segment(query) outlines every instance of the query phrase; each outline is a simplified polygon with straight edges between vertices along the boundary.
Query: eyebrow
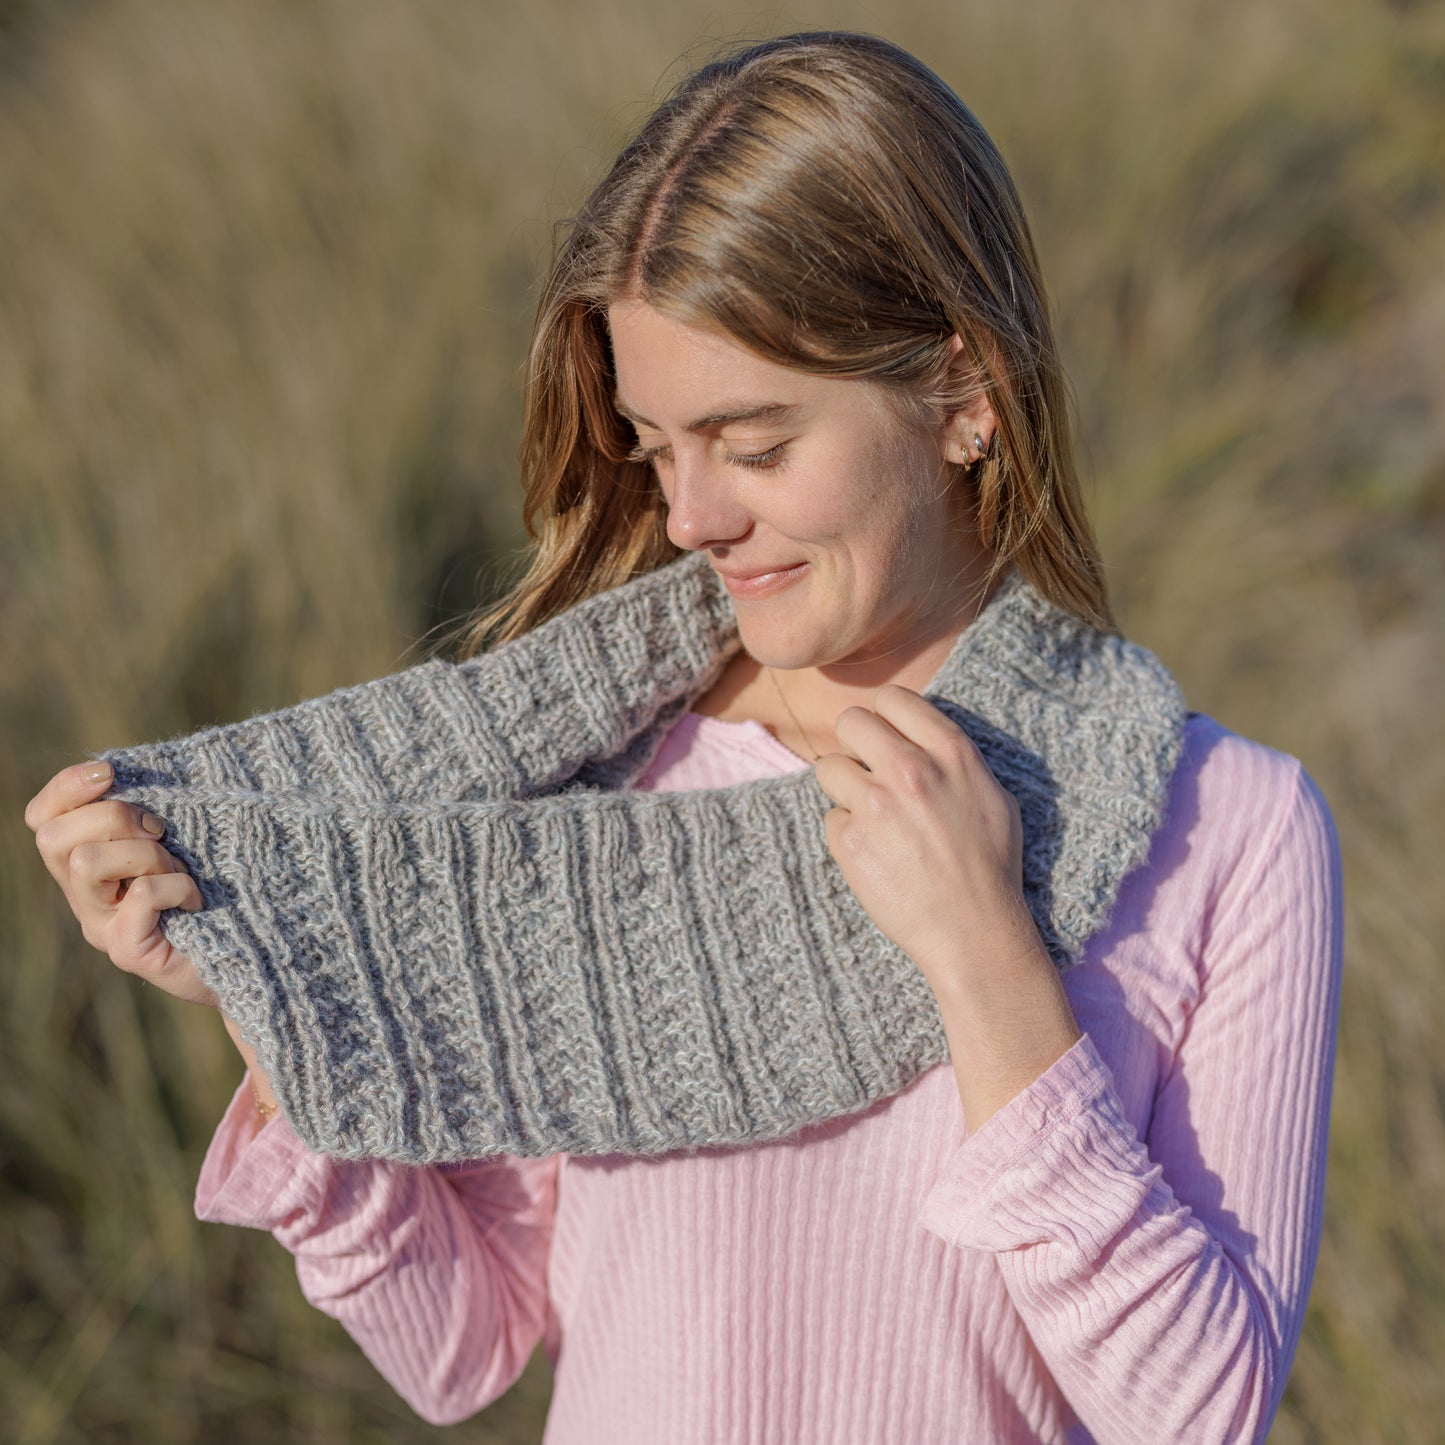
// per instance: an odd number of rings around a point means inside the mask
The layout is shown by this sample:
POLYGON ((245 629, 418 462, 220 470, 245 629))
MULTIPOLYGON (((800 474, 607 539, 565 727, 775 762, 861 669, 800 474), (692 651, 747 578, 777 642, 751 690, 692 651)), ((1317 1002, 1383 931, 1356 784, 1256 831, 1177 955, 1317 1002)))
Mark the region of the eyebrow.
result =
MULTIPOLYGON (((754 421, 782 421, 792 419, 800 410, 799 405, 774 402, 729 407, 691 422, 684 429, 691 433, 699 433, 719 426, 754 421)), ((613 399, 617 411, 630 422, 657 430, 662 429, 630 408, 620 395, 616 394, 613 399)))

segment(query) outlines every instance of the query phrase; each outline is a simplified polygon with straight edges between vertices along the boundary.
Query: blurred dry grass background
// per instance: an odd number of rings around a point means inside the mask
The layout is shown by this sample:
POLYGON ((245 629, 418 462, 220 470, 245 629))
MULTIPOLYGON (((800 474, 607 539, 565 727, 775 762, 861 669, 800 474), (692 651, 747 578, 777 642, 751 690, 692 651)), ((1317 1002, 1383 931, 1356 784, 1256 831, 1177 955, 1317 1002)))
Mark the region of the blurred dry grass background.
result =
MULTIPOLYGON (((0 1419, 16 1445, 116 1442, 417 1442, 438 1436, 394 1397, 338 1328, 301 1301, 288 1255, 263 1234, 196 1224, 190 1206, 201 1154, 241 1069, 217 1020, 135 985, 86 947, 20 820, 24 802, 55 769, 97 750, 282 705, 419 660, 426 639, 493 587, 520 547, 514 476, 520 365, 547 234, 645 111, 664 70, 733 38, 824 24, 878 30, 922 54, 976 110, 1016 169, 1056 299, 1101 530, 1127 627, 1176 669, 1195 707, 1304 760, 1336 809, 1348 871, 1348 964, 1333 1119, 1326 1234, 1310 1314, 1274 1440, 1366 1443, 1445 1439, 1445 1005, 1440 984, 1445 891, 1433 877, 1445 844, 1445 407, 1445 13, 1439 5, 1316 0, 941 4, 930 0, 728 11, 672 0, 561 0, 531 7, 425 0, 0 3, 0 797, 7 817, 0 874, 0 1419)), ((449 1435, 476 1442, 538 1440, 549 1380, 540 1356, 513 1393, 449 1435)))

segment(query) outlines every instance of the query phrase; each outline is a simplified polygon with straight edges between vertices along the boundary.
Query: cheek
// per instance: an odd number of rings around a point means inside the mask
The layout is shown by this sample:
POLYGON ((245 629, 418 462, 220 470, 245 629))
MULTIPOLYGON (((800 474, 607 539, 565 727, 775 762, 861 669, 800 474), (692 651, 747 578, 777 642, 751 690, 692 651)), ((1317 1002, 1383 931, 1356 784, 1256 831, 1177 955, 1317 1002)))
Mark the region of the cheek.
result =
POLYGON ((939 488, 926 468, 927 458, 916 438, 886 435, 888 426, 866 415, 833 442, 808 457, 806 469, 778 479, 781 485, 769 498, 766 489, 758 490, 756 515, 767 518, 776 530, 797 540, 814 542, 828 549, 834 565, 847 566, 870 591, 887 587, 887 574, 908 569, 912 553, 934 546, 939 508, 934 495, 939 488))
POLYGON ((906 568, 911 555, 921 548, 926 550, 932 545, 936 519, 935 509, 930 504, 927 481, 908 469, 896 458, 883 460, 868 476, 859 491, 860 503, 855 512, 856 535, 860 544, 874 557, 884 560, 891 566, 906 568))
POLYGON ((875 584, 880 593, 912 595, 920 587, 934 586, 952 535, 943 504, 936 494, 941 484, 935 485, 929 478, 917 475, 895 478, 879 489, 869 533, 868 563, 877 575, 875 584))

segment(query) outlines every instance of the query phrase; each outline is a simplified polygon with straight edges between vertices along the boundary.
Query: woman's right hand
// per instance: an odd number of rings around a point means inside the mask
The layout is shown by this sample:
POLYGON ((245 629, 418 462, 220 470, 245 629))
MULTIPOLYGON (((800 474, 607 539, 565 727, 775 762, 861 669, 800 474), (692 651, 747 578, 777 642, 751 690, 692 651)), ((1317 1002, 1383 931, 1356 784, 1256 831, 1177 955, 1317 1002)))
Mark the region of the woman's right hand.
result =
POLYGON ((158 841, 165 824, 135 805, 118 800, 94 801, 111 786, 111 769, 89 779, 84 775, 99 765, 87 762, 62 769, 29 801, 24 814, 45 865, 62 889, 88 943, 108 956, 117 967, 143 978, 179 998, 214 1007, 219 1003, 213 991, 202 982, 193 962, 171 945, 159 927, 159 913, 174 906, 193 911, 204 906, 198 887, 181 862, 158 841))

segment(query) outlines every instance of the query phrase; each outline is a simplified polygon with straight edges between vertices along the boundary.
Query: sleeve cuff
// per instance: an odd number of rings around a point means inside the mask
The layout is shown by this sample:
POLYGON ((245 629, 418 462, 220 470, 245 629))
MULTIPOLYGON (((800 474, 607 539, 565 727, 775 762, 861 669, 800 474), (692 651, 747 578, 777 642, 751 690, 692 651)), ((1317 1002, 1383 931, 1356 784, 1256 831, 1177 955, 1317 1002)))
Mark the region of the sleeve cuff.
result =
POLYGON ((925 1227, 953 1246, 1001 1251, 1074 1235, 1112 1232, 1111 1221, 1133 1213, 1153 1183, 1152 1172, 1118 1098, 1111 1072, 1087 1032, 1046 1071, 994 1114, 953 1152, 926 1196, 918 1216, 925 1227))
POLYGON ((243 1075, 207 1150, 196 1187, 195 1214, 198 1220, 272 1230, 320 1197, 316 1171, 327 1166, 325 1158, 310 1151, 282 1113, 263 1123, 257 1112, 248 1075, 243 1075))

